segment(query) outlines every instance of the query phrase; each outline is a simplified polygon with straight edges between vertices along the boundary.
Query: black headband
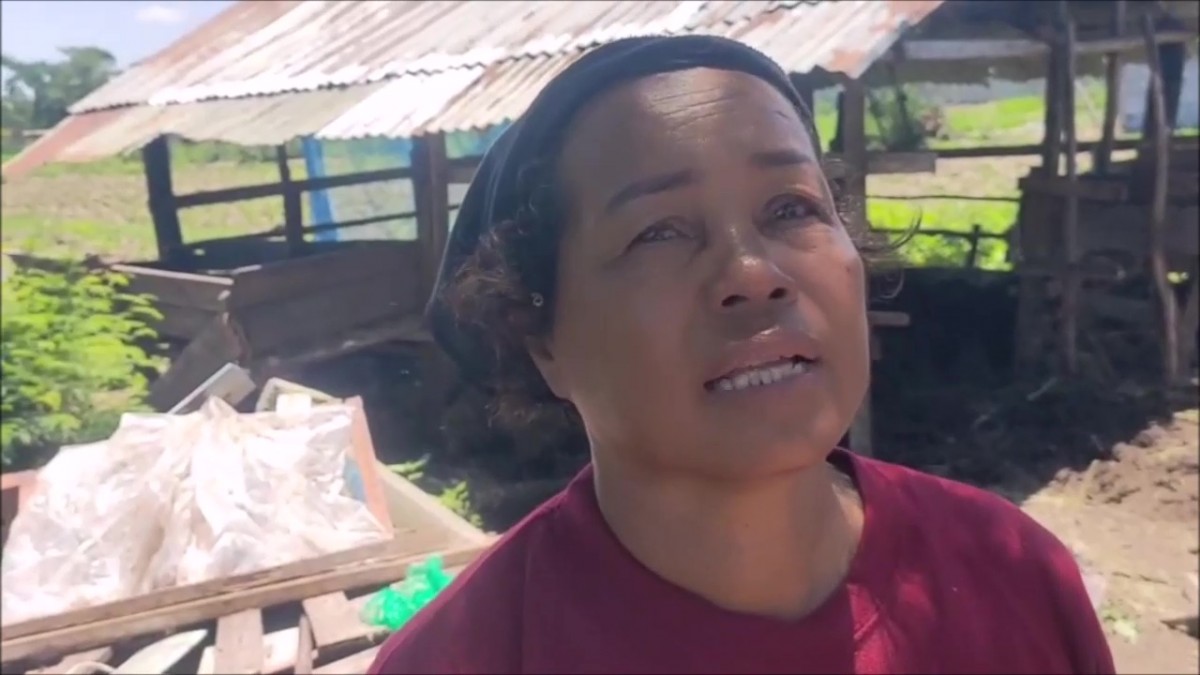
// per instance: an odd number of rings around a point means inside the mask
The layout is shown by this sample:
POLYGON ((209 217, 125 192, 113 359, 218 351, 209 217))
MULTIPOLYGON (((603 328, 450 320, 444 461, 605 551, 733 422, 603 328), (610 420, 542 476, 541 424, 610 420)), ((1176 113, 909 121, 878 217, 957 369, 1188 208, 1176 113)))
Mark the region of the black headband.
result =
POLYGON ((576 113, 591 99, 618 84, 649 75, 701 67, 740 71, 762 79, 776 88, 796 106, 811 132, 811 115, 785 73, 773 60, 747 45, 725 38, 693 35, 672 37, 639 37, 619 40, 597 47, 563 70, 546 85, 523 115, 505 131, 486 154, 467 191, 448 241, 427 313, 434 338, 458 366, 466 382, 483 386, 494 371, 494 354, 478 329, 460 324, 441 297, 441 291, 452 281, 467 259, 473 254, 483 234, 490 228, 514 217, 530 196, 522 193, 518 172, 529 162, 553 148, 576 113))

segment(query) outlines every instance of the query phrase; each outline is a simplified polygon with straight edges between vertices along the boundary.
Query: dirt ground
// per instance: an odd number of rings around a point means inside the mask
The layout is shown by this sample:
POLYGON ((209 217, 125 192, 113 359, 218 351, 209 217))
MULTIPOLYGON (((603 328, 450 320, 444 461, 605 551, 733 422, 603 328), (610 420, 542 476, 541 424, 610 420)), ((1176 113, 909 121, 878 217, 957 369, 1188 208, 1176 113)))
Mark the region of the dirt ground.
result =
POLYGON ((1163 622, 1196 615, 1199 590, 1197 577, 1200 510, 1197 501, 1200 454, 1197 409, 1176 414, 1169 422, 1151 425, 1128 442, 1116 443, 1110 460, 1095 460, 1084 472, 1065 469, 1047 486, 1022 501, 1023 509, 1052 531, 1076 553, 1106 629, 1119 673, 1197 673, 1200 662, 1200 641, 1181 630, 1172 628, 1163 622))

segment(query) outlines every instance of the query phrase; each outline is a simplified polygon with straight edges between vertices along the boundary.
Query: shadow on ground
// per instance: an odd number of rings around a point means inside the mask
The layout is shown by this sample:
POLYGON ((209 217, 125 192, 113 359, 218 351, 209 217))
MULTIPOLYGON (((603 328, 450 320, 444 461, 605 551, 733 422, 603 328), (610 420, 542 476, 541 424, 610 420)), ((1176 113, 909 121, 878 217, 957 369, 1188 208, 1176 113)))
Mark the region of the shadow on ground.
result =
POLYGON ((901 289, 894 299, 876 303, 882 308, 908 312, 913 319, 910 328, 885 330, 882 336, 882 360, 875 364, 873 390, 876 455, 881 458, 982 486, 1004 485, 1008 496, 1018 501, 1060 478, 1067 471, 1083 471, 1096 460, 1111 459, 1114 445, 1135 442, 1154 426, 1168 424, 1176 412, 1197 407, 1197 390, 1168 392, 1154 382, 1157 357, 1150 352, 1141 359, 1144 367, 1116 382, 1084 376, 1074 381, 1051 376, 1022 381, 1013 378, 1013 346, 1016 306, 1016 281, 1013 275, 977 271, 924 269, 906 271, 901 289))

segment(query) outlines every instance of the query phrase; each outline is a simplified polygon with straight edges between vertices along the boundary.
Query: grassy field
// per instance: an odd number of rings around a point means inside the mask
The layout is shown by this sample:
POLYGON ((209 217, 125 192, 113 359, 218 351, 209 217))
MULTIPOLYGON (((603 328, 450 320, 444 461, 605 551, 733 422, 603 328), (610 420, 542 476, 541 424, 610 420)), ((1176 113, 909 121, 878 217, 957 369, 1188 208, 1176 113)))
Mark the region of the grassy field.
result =
MULTIPOLYGON (((124 260, 153 258, 155 247, 140 160, 136 156, 83 164, 58 164, 6 184, 0 197, 4 249, 42 256, 77 258, 89 253, 124 260)), ((868 214, 874 228, 902 229, 919 216, 925 227, 969 232, 976 223, 986 232, 1004 233, 1016 219, 1016 201, 965 200, 960 197, 1015 199, 1017 179, 1037 163, 1035 157, 941 160, 936 175, 870 176, 868 214)), ((1035 143, 1041 135, 1042 103, 1038 97, 1023 97, 989 103, 945 109, 945 137, 932 142, 933 147, 1035 143)), ((203 144, 180 147, 175 153, 174 184, 177 193, 278 181, 277 171, 268 150, 261 151, 203 144)), ((282 198, 263 199, 189 209, 180 212, 186 242, 267 230, 282 221, 282 198)), ((412 209, 408 184, 398 182, 367 187, 340 188, 352 196, 353 217, 412 209)), ((902 252, 911 264, 961 264, 968 247, 967 241, 918 236, 902 252)), ((1004 268, 1005 244, 997 239, 980 245, 979 265, 990 268, 1004 268)), ((1099 136, 1094 106, 1084 102, 1079 109, 1082 140, 1099 136)), ((832 136, 834 112, 819 106, 816 113, 819 132, 826 141, 832 136)), ((412 236, 412 223, 397 223, 391 231, 400 236, 412 236)), ((303 161, 292 160, 292 176, 305 176, 303 161)), ((868 122, 868 135, 874 133, 874 120, 868 122)))

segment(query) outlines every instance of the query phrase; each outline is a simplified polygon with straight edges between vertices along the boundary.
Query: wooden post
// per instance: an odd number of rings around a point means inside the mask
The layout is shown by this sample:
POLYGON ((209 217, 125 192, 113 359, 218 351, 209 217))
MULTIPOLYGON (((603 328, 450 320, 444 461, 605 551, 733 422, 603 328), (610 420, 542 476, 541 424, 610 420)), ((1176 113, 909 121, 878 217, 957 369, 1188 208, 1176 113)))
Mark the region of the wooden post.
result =
MULTIPOLYGON (((868 226, 866 220, 866 194, 867 154, 865 130, 866 108, 866 93, 864 85, 860 81, 845 79, 839 99, 838 131, 837 138, 845 167, 841 192, 846 204, 846 217, 851 221, 850 226, 865 232, 868 226)), ((853 422, 850 433, 852 450, 869 457, 873 454, 871 394, 869 390, 853 422)), ((869 328, 869 340, 875 340, 873 328, 869 328)))
MULTIPOLYGON (((1094 166, 1097 173, 1102 175, 1110 173, 1113 148, 1115 142, 1116 124, 1120 95, 1120 52, 1114 51, 1106 55, 1106 68, 1105 83, 1106 95, 1101 140, 1094 152, 1094 166)), ((1126 12, 1126 0, 1117 0, 1114 4, 1112 32, 1114 38, 1119 38, 1123 34, 1126 12)))
POLYGON ((142 154, 148 199, 148 206, 154 226, 159 259, 166 262, 177 259, 181 252, 183 241, 181 226, 173 192, 169 142, 167 136, 159 136, 142 148, 142 154))
POLYGON ((288 251, 288 256, 293 257, 299 254, 304 247, 303 214, 301 192, 292 181, 286 144, 281 144, 276 147, 276 161, 280 176, 283 196, 284 230, 288 251))
POLYGON ((1153 185, 1149 219, 1150 269, 1157 294, 1161 323, 1162 352, 1164 377, 1169 385, 1176 380, 1179 372, 1177 337, 1177 303, 1168 278, 1168 270, 1164 249, 1168 181, 1169 139, 1170 129, 1166 117, 1161 66, 1155 39, 1153 18, 1147 13, 1143 18, 1142 32, 1147 53, 1147 64, 1150 70, 1149 105, 1146 115, 1154 117, 1151 127, 1154 131, 1152 150, 1154 154, 1153 173, 1153 185))
POLYGON ((412 151, 413 187, 421 265, 420 275, 422 296, 432 291, 449 229, 449 173, 444 134, 433 134, 414 139, 412 151))
POLYGON ((979 244, 982 237, 982 227, 978 224, 974 224, 971 231, 969 238, 970 247, 966 263, 966 266, 969 270, 975 268, 977 264, 979 244))
POLYGON ((1041 172, 1047 176, 1058 176, 1062 134, 1058 102, 1059 98, 1059 90, 1061 50, 1056 47, 1057 42, 1052 42, 1047 54, 1046 82, 1045 91, 1044 134, 1043 138, 1041 172))
POLYGON ((843 159, 845 167, 844 190, 843 195, 847 198, 849 215, 855 226, 865 231, 867 226, 866 218, 867 149, 865 132, 866 94, 864 85, 860 81, 848 80, 844 83, 841 114, 839 116, 839 135, 841 139, 843 159))
POLYGON ((1061 60, 1061 76, 1060 117, 1065 138, 1066 171, 1068 183, 1071 189, 1066 197, 1062 237, 1064 258, 1066 265, 1063 278, 1063 299, 1060 318, 1061 337, 1066 371, 1070 376, 1078 373, 1078 348, 1077 344, 1080 285, 1081 281, 1078 274, 1079 250, 1078 236, 1079 202, 1077 167, 1077 140, 1075 118, 1076 37, 1074 23, 1065 0, 1060 0, 1059 7, 1061 26, 1064 33, 1061 60))
POLYGON ((1200 325, 1200 263, 1193 259, 1191 267, 1188 271, 1189 279, 1185 308, 1179 320, 1177 341, 1178 355, 1177 361, 1179 378, 1186 376, 1195 353, 1200 325))

